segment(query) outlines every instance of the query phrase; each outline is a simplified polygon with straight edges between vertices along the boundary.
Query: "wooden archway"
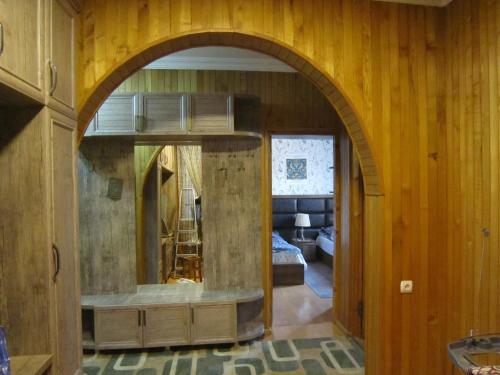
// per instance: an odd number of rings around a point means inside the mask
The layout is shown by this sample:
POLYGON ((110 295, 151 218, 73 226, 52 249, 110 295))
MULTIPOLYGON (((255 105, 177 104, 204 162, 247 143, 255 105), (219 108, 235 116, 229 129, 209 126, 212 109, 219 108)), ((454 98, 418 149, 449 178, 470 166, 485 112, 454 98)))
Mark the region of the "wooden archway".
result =
MULTIPOLYGON (((360 119, 361 117, 347 94, 335 79, 298 50, 272 37, 255 33, 209 30, 207 31, 191 31, 157 40, 153 45, 148 45, 137 51, 121 64, 106 72, 86 95, 78 110, 78 120, 79 138, 81 139, 90 121, 103 101, 126 79, 133 73, 159 58, 175 52, 190 48, 208 46, 228 46, 248 49, 263 53, 276 58, 289 65, 310 80, 324 95, 336 110, 341 119, 357 153, 362 171, 365 197, 364 255, 365 269, 365 335, 366 365, 367 374, 375 374, 383 367, 382 360, 385 350, 381 342, 384 336, 383 324, 384 318, 384 305, 381 281, 382 267, 381 256, 383 248, 384 189, 380 169, 374 154, 370 139, 360 119)), ((264 290, 270 285, 264 281, 264 290)))
POLYGON ((222 31, 201 31, 199 32, 190 32, 165 39, 136 53, 121 65, 104 75, 78 111, 79 135, 83 135, 92 117, 103 102, 112 92, 116 87, 133 73, 153 61, 169 54, 189 48, 208 46, 229 46, 249 49, 269 55, 278 59, 291 66, 310 80, 325 96, 337 111, 342 120, 358 154, 363 174, 366 193, 370 195, 383 195, 382 181, 374 155, 370 140, 350 99, 335 80, 325 72, 319 69, 304 55, 279 41, 266 36, 253 34, 222 31))

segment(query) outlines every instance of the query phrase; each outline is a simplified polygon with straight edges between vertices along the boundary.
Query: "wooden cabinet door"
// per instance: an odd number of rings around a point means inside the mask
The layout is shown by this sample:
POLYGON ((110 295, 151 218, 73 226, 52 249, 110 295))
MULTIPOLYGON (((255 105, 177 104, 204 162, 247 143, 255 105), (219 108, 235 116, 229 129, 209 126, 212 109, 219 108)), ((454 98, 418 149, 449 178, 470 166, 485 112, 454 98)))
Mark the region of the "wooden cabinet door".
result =
POLYGON ((187 134, 186 121, 186 96, 181 94, 145 94, 141 96, 142 112, 142 126, 140 130, 145 133, 164 134, 187 134))
POLYGON ((137 348, 142 347, 142 317, 141 310, 134 308, 125 308, 121 309, 115 308, 96 308, 94 317, 95 331, 95 342, 97 350, 106 349, 137 348))
POLYGON ((79 274, 78 256, 76 242, 76 183, 75 172, 76 166, 75 159, 76 137, 75 130, 76 124, 71 120, 57 113, 47 110, 51 139, 51 180, 52 192, 53 253, 55 261, 54 280, 55 290, 56 330, 55 334, 57 351, 55 365, 59 374, 74 374, 80 369, 81 355, 81 334, 79 274))
POLYGON ((201 344, 224 343, 235 342, 237 333, 236 326, 236 304, 232 302, 221 303, 203 303, 191 304, 192 312, 191 339, 191 344, 201 344))
POLYGON ((48 56, 46 77, 47 87, 46 91, 49 93, 49 105, 60 111, 72 116, 74 115, 75 99, 75 14, 71 6, 62 0, 48 0, 46 12, 47 16, 47 46, 48 56))
POLYGON ((120 134, 126 134, 135 133, 137 126, 137 121, 139 116, 138 109, 138 95, 131 93, 122 93, 109 96, 99 109, 93 121, 93 129, 86 133, 87 134, 103 135, 120 134))
POLYGON ((188 304, 180 304, 158 307, 149 307, 144 309, 143 332, 143 339, 144 347, 153 347, 179 345, 185 345, 190 343, 190 310, 188 304))
POLYGON ((233 116, 233 96, 225 94, 197 94, 191 96, 190 105, 191 122, 189 132, 197 134, 232 134, 234 129, 233 116))
POLYGON ((42 38, 43 32, 43 13, 42 0, 0 0, 0 81, 37 100, 43 102, 42 62, 43 58, 42 38))
POLYGON ((47 328, 51 313, 50 297, 52 293, 52 286, 50 278, 49 244, 52 239, 49 234, 47 221, 49 200, 46 183, 48 173, 46 151, 48 142, 48 132, 46 131, 44 114, 39 112, 37 108, 21 108, 13 110, 0 108, 1 143, 0 152, 0 282, 0 324, 6 328, 9 355, 14 355, 51 353, 52 345, 47 328))

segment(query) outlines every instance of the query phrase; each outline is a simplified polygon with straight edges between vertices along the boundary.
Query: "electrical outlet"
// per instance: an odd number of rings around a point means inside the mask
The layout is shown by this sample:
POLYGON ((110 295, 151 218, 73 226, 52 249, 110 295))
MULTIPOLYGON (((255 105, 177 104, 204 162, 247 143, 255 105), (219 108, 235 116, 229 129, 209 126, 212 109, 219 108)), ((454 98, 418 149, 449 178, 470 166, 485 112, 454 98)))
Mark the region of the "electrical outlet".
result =
POLYGON ((413 281, 411 280, 402 280, 400 286, 400 290, 402 294, 406 294, 414 292, 413 291, 413 281))

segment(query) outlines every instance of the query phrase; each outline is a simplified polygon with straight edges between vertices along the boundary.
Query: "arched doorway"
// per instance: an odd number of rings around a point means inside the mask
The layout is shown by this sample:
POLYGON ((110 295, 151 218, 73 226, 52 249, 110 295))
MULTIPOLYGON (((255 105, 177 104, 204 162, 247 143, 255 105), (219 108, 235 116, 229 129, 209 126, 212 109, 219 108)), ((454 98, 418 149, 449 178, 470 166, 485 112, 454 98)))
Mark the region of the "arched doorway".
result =
MULTIPOLYGON (((158 58, 183 49, 206 46, 229 46, 249 49, 269 55, 287 63, 311 81, 322 92, 338 113, 352 142, 358 156, 363 176, 365 199, 365 215, 364 238, 365 264, 370 266, 365 267, 365 306, 366 314, 365 326, 367 362, 367 373, 376 373, 377 364, 383 350, 379 342, 381 329, 379 324, 382 314, 381 307, 379 275, 381 271, 380 255, 382 251, 383 215, 383 191, 382 180, 369 138, 352 103, 347 95, 331 76, 315 66, 313 62, 298 51, 277 40, 262 35, 245 33, 222 31, 196 31, 164 39, 139 51, 122 64, 111 68, 87 95, 79 109, 79 134, 81 139, 90 120, 102 103, 120 83, 132 73, 158 58)), ((268 326, 272 318, 272 282, 270 254, 269 247, 270 233, 263 233, 263 285, 266 295, 265 321, 268 326)), ((263 228, 268 227, 269 217, 263 217, 263 228)), ((270 203, 263 199, 263 208, 270 203)), ((261 188, 266 189, 264 181, 261 188)))

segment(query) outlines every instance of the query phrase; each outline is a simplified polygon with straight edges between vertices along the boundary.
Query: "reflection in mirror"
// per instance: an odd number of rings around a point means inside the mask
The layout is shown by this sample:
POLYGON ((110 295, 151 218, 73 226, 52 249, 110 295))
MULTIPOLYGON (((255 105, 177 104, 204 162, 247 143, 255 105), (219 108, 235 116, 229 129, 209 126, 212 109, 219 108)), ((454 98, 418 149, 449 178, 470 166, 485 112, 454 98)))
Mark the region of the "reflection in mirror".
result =
MULTIPOLYGON (((138 225, 138 230, 144 230, 143 261, 138 263, 145 267, 145 281, 138 280, 138 284, 183 283, 200 283, 203 279, 202 263, 203 265, 201 218, 201 188, 202 184, 201 161, 201 145, 189 145, 170 145, 162 147, 153 163, 153 167, 145 174, 142 200, 143 204, 144 226, 138 225)), ((144 152, 141 148, 150 146, 136 146, 136 153, 144 152)), ((136 167, 140 167, 140 163, 136 163, 136 167)), ((140 175, 140 171, 136 171, 136 175, 140 175)))

